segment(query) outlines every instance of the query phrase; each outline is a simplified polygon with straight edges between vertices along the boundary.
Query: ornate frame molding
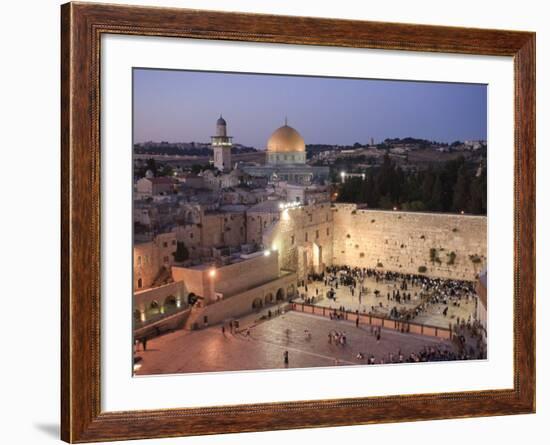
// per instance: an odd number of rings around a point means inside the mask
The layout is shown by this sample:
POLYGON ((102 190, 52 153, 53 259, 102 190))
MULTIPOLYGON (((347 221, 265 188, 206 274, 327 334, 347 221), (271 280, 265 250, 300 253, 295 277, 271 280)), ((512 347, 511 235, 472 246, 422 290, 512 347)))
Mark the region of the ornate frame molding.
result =
POLYGON ((61 437, 69 443, 315 427, 528 413, 535 412, 535 33, 297 17, 83 3, 69 3, 61 6, 61 139, 62 153, 61 166, 62 234, 61 319, 62 344, 61 357, 61 437), (100 401, 100 157, 100 62, 102 34, 118 34, 368 48, 507 56, 514 57, 515 77, 515 107, 514 372, 514 389, 504 390, 429 394, 242 405, 218 407, 119 412, 102 412, 100 401))

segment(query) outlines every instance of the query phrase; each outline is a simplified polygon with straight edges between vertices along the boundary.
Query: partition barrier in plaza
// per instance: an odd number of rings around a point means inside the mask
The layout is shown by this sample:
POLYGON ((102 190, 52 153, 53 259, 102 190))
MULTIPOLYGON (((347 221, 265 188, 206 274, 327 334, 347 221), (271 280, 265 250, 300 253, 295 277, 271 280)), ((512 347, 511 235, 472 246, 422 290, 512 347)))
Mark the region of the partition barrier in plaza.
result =
POLYGON ((336 314, 344 320, 355 321, 359 317, 359 323, 410 333, 446 339, 452 339, 452 331, 448 329, 444 328, 406 321, 395 320, 376 316, 368 314, 349 311, 344 311, 327 307, 313 305, 302 303, 291 303, 290 308, 291 310, 327 317, 336 314))

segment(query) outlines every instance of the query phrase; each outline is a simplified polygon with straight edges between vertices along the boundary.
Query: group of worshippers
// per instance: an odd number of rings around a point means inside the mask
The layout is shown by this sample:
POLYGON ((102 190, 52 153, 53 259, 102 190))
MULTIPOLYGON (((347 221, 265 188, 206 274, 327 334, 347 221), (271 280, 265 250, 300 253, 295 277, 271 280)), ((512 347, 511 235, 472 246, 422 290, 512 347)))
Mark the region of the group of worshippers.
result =
MULTIPOLYGON (((386 301, 398 303, 394 305, 390 304, 386 306, 380 301, 377 306, 371 306, 370 314, 386 313, 391 319, 411 321, 419 315, 425 312, 431 307, 439 305, 445 306, 441 312, 444 317, 448 316, 449 306, 460 307, 462 300, 470 301, 476 294, 473 282, 429 277, 424 275, 385 271, 373 268, 364 268, 333 265, 326 268, 324 272, 317 274, 309 274, 308 281, 319 281, 330 287, 326 296, 336 302, 336 290, 340 286, 349 286, 352 297, 357 293, 360 302, 364 291, 363 282, 365 278, 374 279, 376 283, 393 284, 394 289, 386 294, 386 301), (408 304, 421 299, 421 303, 412 308, 397 306, 408 304), (420 288, 419 292, 408 291, 410 287, 420 288)), ((381 292, 375 288, 374 293, 376 297, 382 297, 381 292)), ((307 293, 307 284, 303 280, 301 285, 304 285, 307 293)), ((318 295, 318 288, 315 293, 318 295)))

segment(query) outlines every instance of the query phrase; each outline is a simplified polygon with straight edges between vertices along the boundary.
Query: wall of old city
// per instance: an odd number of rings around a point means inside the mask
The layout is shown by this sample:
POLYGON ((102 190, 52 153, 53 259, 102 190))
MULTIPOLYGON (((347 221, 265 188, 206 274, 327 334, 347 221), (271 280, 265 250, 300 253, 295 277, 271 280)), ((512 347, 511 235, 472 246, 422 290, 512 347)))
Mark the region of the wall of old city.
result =
POLYGON ((458 279, 473 280, 486 265, 487 245, 487 221, 485 216, 462 215, 358 209, 355 204, 337 204, 333 206, 334 229, 334 239, 333 260, 335 264, 363 267, 378 267, 382 269, 407 273, 419 273, 419 268, 426 268, 425 274, 433 276, 458 279))
POLYGON ((266 309, 271 307, 273 312, 277 310, 277 305, 286 300, 296 292, 296 274, 289 273, 267 283, 259 285, 251 289, 245 290, 239 293, 198 309, 194 308, 188 322, 189 328, 201 328, 251 313, 255 310, 266 309), (277 301, 277 294, 282 298, 277 301))
POLYGON ((184 281, 187 292, 192 292, 210 301, 215 300, 214 293, 220 293, 228 297, 252 288, 277 279, 279 275, 277 256, 276 252, 266 256, 262 252, 250 258, 220 267, 209 267, 205 265, 194 267, 184 267, 176 266, 172 267, 172 275, 175 281, 184 281), (215 271, 215 275, 211 276, 209 271, 215 271))
POLYGON ((279 264, 282 269, 295 271, 300 279, 304 278, 307 273, 311 271, 311 267, 315 262, 312 257, 315 253, 316 249, 320 249, 319 268, 332 264, 333 252, 333 214, 329 203, 325 203, 286 209, 282 211, 280 219, 263 233, 263 241, 264 245, 276 248, 279 253, 279 264))

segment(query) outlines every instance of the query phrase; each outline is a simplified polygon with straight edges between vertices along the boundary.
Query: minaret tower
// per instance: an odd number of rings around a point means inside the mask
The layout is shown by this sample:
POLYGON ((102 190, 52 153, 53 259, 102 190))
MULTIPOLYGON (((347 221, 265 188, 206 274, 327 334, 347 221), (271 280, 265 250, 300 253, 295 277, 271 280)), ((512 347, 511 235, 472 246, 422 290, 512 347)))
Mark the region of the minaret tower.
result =
POLYGON ((226 172, 230 171, 232 167, 231 158, 232 137, 227 135, 227 126, 226 122, 220 114, 220 118, 217 120, 216 127, 216 135, 211 137, 211 141, 214 157, 214 165, 218 170, 226 172))

